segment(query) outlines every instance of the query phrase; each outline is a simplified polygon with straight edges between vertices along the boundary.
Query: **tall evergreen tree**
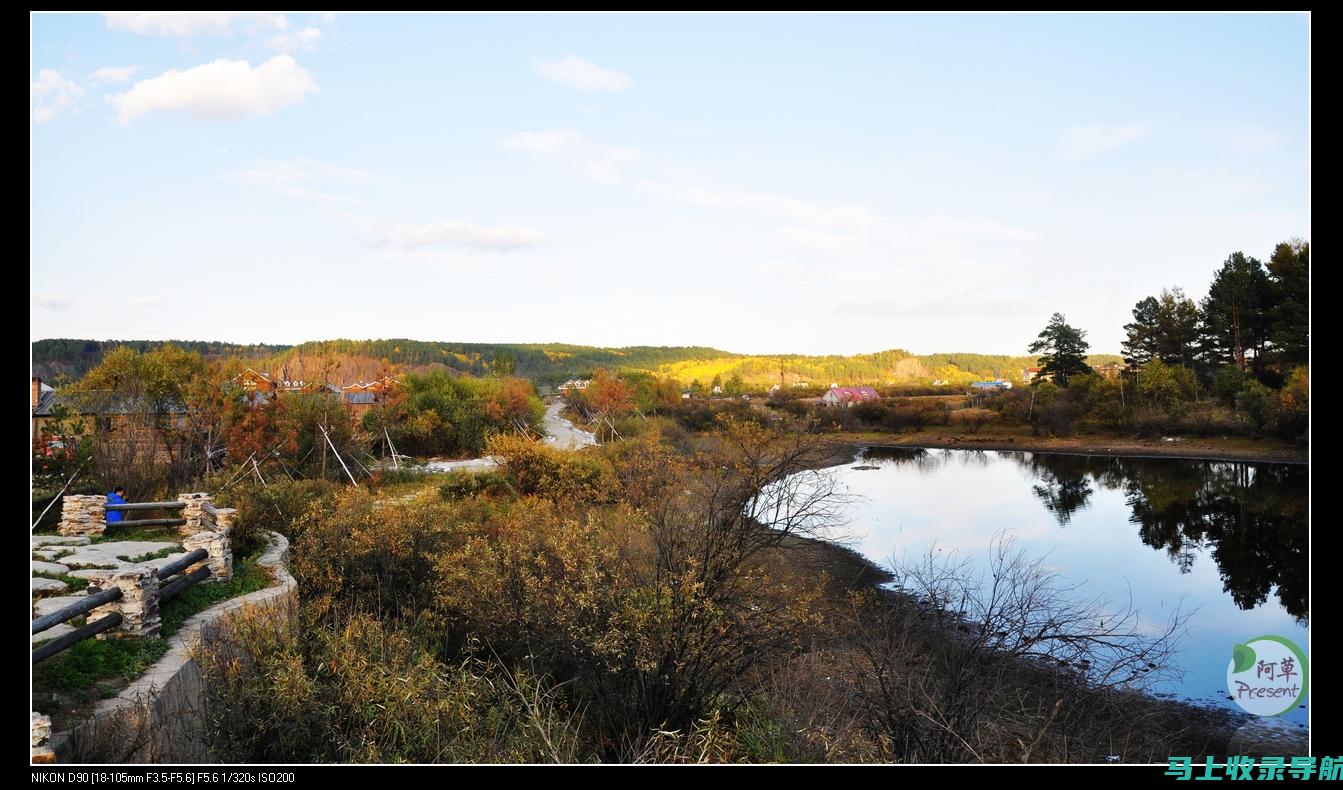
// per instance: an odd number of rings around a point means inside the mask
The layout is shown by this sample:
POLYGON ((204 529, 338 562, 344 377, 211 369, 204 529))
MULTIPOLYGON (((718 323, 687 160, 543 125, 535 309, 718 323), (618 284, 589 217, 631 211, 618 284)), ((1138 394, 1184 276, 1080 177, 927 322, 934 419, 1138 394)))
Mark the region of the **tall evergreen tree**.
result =
POLYGON ((1299 240, 1277 244, 1268 266, 1273 302, 1269 317, 1271 324, 1270 336, 1276 360, 1285 367, 1307 364, 1309 359, 1309 243, 1299 240))
POLYGON ((1136 304, 1132 311, 1134 322, 1123 325, 1128 337, 1121 345, 1121 350, 1127 364, 1132 367, 1141 367, 1159 354, 1159 319, 1160 305, 1156 298, 1149 296, 1136 304))
POLYGON ((1172 290, 1163 290, 1158 302, 1157 319, 1157 351, 1162 361, 1169 365, 1191 366, 1194 359, 1201 317, 1197 305, 1178 287, 1172 290))
POLYGON ((1069 376, 1088 374, 1093 370, 1084 362, 1089 345, 1085 340, 1085 332, 1070 326, 1062 314, 1054 313, 1046 327, 1028 349, 1030 353, 1040 355, 1041 379, 1050 376, 1061 386, 1067 386, 1069 376))
POLYGON ((1205 344, 1220 362, 1233 364, 1245 371, 1252 352, 1256 368, 1260 363, 1268 337, 1268 304, 1270 300, 1269 280, 1261 262, 1236 251, 1229 257, 1215 275, 1207 296, 1203 302, 1205 344))

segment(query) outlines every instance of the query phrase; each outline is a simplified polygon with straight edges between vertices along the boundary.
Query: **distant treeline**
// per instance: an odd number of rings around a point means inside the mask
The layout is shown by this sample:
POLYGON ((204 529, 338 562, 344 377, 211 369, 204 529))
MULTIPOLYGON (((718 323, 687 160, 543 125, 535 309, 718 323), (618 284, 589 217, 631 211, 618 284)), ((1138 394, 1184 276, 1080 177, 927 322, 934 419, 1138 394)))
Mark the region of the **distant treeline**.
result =
POLYGON ((92 340, 80 339, 44 339, 32 343, 32 374, 49 380, 61 375, 77 381, 101 363, 106 353, 118 347, 127 347, 142 353, 158 350, 169 345, 207 357, 269 358, 288 350, 292 346, 276 344, 241 344, 213 341, 92 340))
MULTIPOLYGON (((295 346, 276 344, 238 344, 210 341, 111 341, 52 339, 33 342, 33 374, 49 380, 63 374, 76 381, 99 363, 107 351, 122 345, 144 353, 170 344, 206 357, 232 357, 253 360, 260 369, 273 370, 302 367, 301 361, 324 356, 372 358, 402 369, 441 365, 474 376, 513 375, 550 387, 572 378, 589 378, 599 369, 641 371, 672 378, 687 384, 698 381, 705 385, 737 376, 746 387, 763 389, 775 383, 790 385, 804 381, 814 386, 910 383, 929 383, 940 379, 954 386, 996 376, 1017 381, 1022 368, 1035 365, 1035 357, 952 353, 916 355, 900 349, 851 356, 743 355, 706 347, 650 347, 605 348, 566 344, 496 344, 429 342, 404 339, 311 341, 295 346)), ((1120 361, 1118 355, 1091 355, 1090 364, 1120 361)))

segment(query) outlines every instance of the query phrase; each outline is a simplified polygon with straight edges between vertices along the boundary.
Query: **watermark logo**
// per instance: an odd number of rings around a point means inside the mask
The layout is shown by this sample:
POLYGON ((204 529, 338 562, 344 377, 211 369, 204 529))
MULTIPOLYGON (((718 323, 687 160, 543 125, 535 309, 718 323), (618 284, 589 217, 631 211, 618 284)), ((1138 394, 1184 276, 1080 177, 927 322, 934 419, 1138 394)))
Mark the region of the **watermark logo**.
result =
POLYGON ((1296 708, 1304 698, 1308 690, 1309 668, 1304 652, 1293 642, 1280 636, 1264 635, 1235 646, 1227 672, 1228 691, 1231 699, 1247 712, 1261 716, 1281 716, 1296 708))

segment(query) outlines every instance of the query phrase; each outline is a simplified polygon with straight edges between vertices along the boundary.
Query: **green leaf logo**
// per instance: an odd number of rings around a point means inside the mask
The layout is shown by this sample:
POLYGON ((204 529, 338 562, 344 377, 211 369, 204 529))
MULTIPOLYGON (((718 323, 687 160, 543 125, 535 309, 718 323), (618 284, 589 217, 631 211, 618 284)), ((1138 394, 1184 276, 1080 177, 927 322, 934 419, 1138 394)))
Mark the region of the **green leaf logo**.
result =
POLYGON ((1233 672, 1238 673, 1243 672, 1253 667, 1256 657, 1254 650, 1247 645, 1242 644, 1238 644, 1234 647, 1233 654, 1233 672))

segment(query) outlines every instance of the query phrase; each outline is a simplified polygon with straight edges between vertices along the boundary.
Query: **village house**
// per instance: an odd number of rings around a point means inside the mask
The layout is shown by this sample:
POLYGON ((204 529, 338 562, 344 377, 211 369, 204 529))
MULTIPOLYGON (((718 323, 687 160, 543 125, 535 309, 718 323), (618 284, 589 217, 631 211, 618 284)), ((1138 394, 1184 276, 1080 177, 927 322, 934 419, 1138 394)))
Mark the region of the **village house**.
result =
POLYGON ((356 420, 380 401, 382 395, 400 384, 392 375, 366 382, 360 381, 344 386, 337 386, 329 383, 323 384, 301 380, 282 380, 248 368, 231 380, 242 387, 249 404, 258 405, 280 395, 289 394, 325 392, 336 396, 356 420))
POLYGON ((873 387, 845 387, 833 386, 820 398, 820 403, 828 407, 840 406, 849 407, 856 403, 875 401, 880 397, 873 387))
POLYGON ((51 433, 51 424, 63 411, 70 420, 82 422, 86 432, 96 431, 120 443, 152 444, 160 454, 166 452, 160 432, 183 428, 187 409, 183 404, 170 401, 158 402, 145 409, 142 403, 112 392, 84 392, 78 397, 65 394, 43 383, 39 377, 31 377, 31 438, 34 452, 53 452, 68 449, 60 446, 58 437, 51 433))
POLYGON ((254 370, 249 367, 231 380, 240 386, 248 393, 258 392, 269 393, 277 387, 268 376, 254 370))
POLYGON ((340 388, 341 402, 351 413, 356 420, 361 419, 364 413, 370 410, 383 399, 384 395, 399 385, 399 381, 389 375, 382 378, 368 382, 358 382, 340 388))
POLYGON ((571 393, 569 392, 586 390, 591 383, 591 380, 572 379, 565 382, 558 387, 559 392, 563 395, 571 393))

